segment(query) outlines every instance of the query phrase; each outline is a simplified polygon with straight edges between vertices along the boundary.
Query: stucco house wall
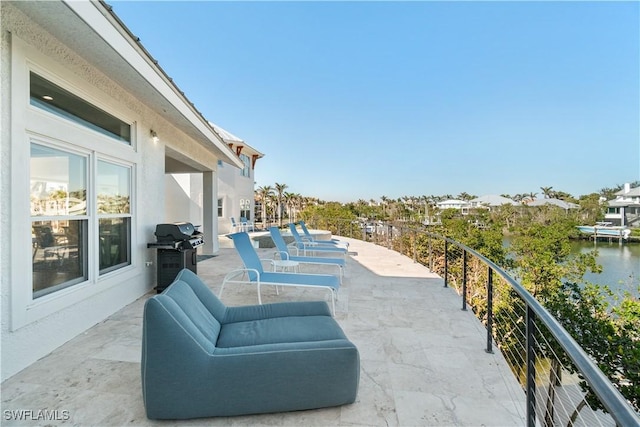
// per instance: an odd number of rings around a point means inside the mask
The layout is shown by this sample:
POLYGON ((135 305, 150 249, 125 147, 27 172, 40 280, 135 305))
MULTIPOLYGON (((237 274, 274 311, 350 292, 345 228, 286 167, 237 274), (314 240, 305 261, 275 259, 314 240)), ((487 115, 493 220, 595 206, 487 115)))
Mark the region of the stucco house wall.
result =
MULTIPOLYGON (((209 135, 210 128, 197 120, 167 115, 167 107, 188 108, 188 103, 175 103, 171 89, 155 74, 149 76, 149 86, 165 90, 164 106, 149 102, 128 90, 122 73, 110 74, 53 35, 39 23, 59 25, 61 34, 73 25, 83 31, 85 25, 97 33, 108 31, 110 36, 94 40, 116 39, 136 48, 100 2, 44 2, 38 7, 3 1, 0 5, 1 26, 0 83, 1 100, 0 201, 0 253, 2 360, 1 379, 5 380, 72 338, 151 290, 155 284, 155 251, 146 248, 146 243, 155 240, 153 233, 157 223, 167 222, 170 217, 165 210, 167 194, 166 171, 169 158, 200 174, 209 200, 217 200, 216 170, 219 159, 239 165, 239 159, 219 140, 219 145, 208 147, 209 143, 217 144, 209 135), (89 180, 94 179, 96 159, 106 159, 131 168, 131 250, 129 265, 98 275, 96 237, 89 237, 87 276, 81 283, 35 298, 32 293, 32 220, 29 201, 30 143, 36 143, 67 150, 76 150, 89 160, 89 180), (132 145, 121 144, 77 124, 40 110, 29 103, 29 72, 33 70, 132 125, 132 145), (44 16, 46 7, 74 21, 68 23, 44 16), (159 136, 158 141, 151 137, 151 129, 159 136), (199 132, 206 134, 201 139, 193 138, 199 132)), ((207 232, 217 234, 217 224, 209 222, 207 232)), ((114 64, 104 64, 106 70, 114 64)), ((107 48, 101 40, 100 48, 107 48)))

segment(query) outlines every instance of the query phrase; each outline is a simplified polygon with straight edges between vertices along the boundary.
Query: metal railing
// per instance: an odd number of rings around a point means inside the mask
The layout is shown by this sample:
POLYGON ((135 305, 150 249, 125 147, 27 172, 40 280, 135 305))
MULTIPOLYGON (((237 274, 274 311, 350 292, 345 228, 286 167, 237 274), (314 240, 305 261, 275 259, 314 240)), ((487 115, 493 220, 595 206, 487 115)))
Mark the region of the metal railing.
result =
POLYGON ((417 228, 378 222, 363 225, 355 221, 333 220, 314 218, 306 221, 310 226, 331 231, 335 235, 360 239, 393 249, 410 257, 443 277, 445 288, 452 283, 462 297, 462 310, 467 310, 468 304, 487 329, 486 352, 493 352, 494 345, 499 348, 521 385, 526 396, 526 418, 528 427, 564 425, 640 426, 640 416, 585 351, 561 325, 525 288, 494 262, 473 249, 452 239, 417 228), (469 286, 469 274, 474 276, 475 285, 469 286))

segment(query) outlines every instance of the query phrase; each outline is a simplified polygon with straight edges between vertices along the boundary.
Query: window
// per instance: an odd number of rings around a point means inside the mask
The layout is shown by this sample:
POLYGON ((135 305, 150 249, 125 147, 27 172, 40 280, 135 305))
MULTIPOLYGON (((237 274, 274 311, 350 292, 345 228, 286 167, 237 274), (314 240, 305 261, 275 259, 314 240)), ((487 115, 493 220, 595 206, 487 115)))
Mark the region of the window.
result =
POLYGON ((223 198, 218 198, 217 207, 218 217, 223 217, 223 198))
POLYGON ((251 218, 251 203, 249 199, 240 199, 240 217, 244 219, 245 220, 250 220, 251 218))
POLYGON ((98 108, 79 97, 36 74, 31 71, 30 76, 30 103, 49 112, 73 121, 96 131, 109 136, 127 144, 131 145, 131 125, 98 108))
POLYGON ((97 160, 96 187, 95 192, 90 191, 88 173, 91 156, 78 154, 32 142, 30 165, 30 192, 32 247, 33 299, 87 280, 89 260, 94 256, 88 245, 88 237, 93 224, 89 200, 93 201, 91 194, 95 194, 95 201, 98 235, 98 251, 97 255, 100 275, 131 264, 131 202, 132 172, 130 167, 102 160, 97 160))
POLYGON ((88 276, 87 269, 87 236, 88 222, 87 199, 87 157, 69 152, 32 143, 30 165, 30 199, 32 246, 32 279, 33 298, 37 298, 55 291, 86 280, 88 276))
POLYGON ((96 183, 99 243, 99 264, 100 274, 131 264, 131 247, 130 243, 131 223, 130 197, 131 193, 131 168, 100 160, 98 162, 96 183))
POLYGON ((250 177, 250 172, 251 166, 250 168, 251 162, 249 156, 248 156, 244 154, 240 154, 240 156, 239 156, 241 160, 244 164, 244 166, 241 170, 241 176, 248 177, 250 177))

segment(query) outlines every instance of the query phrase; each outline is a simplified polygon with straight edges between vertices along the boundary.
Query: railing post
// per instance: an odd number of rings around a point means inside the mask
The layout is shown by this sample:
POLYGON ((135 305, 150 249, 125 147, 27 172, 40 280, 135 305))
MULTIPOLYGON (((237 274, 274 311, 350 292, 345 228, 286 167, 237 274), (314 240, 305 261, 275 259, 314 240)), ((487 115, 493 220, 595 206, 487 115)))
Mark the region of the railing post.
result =
POLYGON ((413 231, 412 236, 413 262, 416 263, 417 261, 417 245, 416 241, 417 239, 417 235, 416 231, 413 231))
POLYGON ((428 250, 429 270, 432 271, 433 271, 433 267, 432 248, 432 241, 430 233, 428 236, 428 250))
POLYGON ((487 295, 487 342, 486 353, 493 353, 492 346, 493 319, 493 271, 491 267, 488 267, 488 272, 487 295))
POLYGON ((526 373, 527 377, 526 382, 526 407, 527 427, 536 427, 536 390, 535 379, 536 375, 535 358, 535 344, 534 340, 535 320, 535 314, 530 306, 527 304, 526 331, 526 336, 527 366, 526 373))
POLYGON ((448 249, 448 242, 449 241, 445 240, 444 245, 444 287, 446 288, 448 285, 448 255, 447 257, 448 249))
POLYGON ((463 250, 463 276, 462 297, 462 310, 465 311, 467 310, 467 304, 466 300, 467 290, 467 251, 463 250))

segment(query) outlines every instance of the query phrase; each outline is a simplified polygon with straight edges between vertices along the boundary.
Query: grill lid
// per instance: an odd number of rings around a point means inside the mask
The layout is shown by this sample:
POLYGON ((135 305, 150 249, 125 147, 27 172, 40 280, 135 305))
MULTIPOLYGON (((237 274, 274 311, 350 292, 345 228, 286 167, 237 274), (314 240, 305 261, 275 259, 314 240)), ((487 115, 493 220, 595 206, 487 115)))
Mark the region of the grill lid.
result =
POLYGON ((194 225, 188 222, 175 222, 177 223, 163 224, 157 224, 155 234, 158 240, 163 242, 172 241, 181 241, 190 239, 194 237, 201 236, 201 233, 196 231, 194 225))

